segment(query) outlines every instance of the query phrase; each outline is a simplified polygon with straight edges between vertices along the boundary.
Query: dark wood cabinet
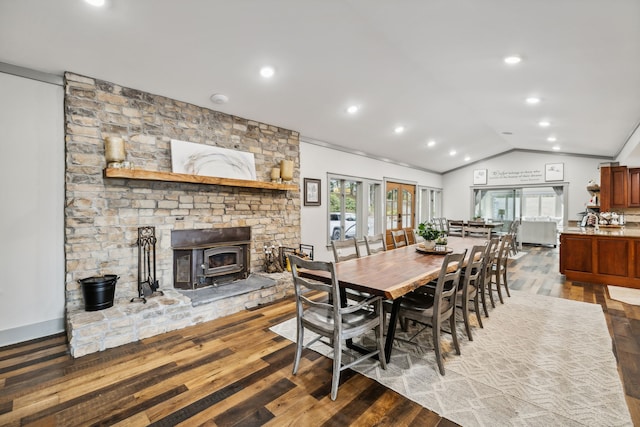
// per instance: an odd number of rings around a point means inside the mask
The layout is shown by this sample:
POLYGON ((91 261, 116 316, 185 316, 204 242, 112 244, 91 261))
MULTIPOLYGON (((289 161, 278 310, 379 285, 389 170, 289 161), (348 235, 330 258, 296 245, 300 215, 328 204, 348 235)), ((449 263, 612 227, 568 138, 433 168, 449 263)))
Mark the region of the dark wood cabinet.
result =
POLYGON ((628 197, 628 207, 640 207, 640 168, 630 168, 628 176, 628 186, 629 190, 628 197))
POLYGON ((568 280, 617 285, 627 287, 640 288, 640 265, 637 261, 640 254, 640 237, 620 235, 612 235, 606 232, 602 233, 592 232, 563 232, 560 237, 560 273, 565 275, 568 280))
POLYGON ((600 204, 602 212, 625 208, 628 206, 629 192, 629 169, 625 166, 617 166, 613 167, 601 167, 601 178, 600 191, 601 202, 600 204))

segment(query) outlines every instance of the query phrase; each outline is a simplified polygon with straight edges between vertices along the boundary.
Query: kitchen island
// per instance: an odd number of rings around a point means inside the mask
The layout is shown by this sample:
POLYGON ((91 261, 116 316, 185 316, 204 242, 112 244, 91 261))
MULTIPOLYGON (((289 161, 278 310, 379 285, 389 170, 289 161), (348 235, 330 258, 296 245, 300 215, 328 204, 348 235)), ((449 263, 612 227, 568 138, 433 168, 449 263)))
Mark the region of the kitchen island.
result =
POLYGON ((596 229, 592 227, 582 228, 566 228, 560 235, 560 273, 566 276, 569 280, 622 286, 640 289, 640 228, 602 228, 596 229))

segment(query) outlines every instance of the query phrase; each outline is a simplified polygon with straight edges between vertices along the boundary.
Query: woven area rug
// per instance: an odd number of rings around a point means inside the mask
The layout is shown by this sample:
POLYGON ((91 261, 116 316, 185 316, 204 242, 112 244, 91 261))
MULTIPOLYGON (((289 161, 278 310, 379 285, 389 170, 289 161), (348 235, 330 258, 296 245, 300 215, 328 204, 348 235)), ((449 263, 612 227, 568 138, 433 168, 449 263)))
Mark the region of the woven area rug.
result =
POLYGON ((515 255, 511 255, 507 258, 511 260, 516 260, 521 258, 527 254, 527 252, 519 251, 515 255))
MULTIPOLYGON (((473 328, 474 341, 468 342, 460 323, 458 328, 462 355, 456 356, 450 344, 450 336, 444 335, 446 376, 439 375, 431 342, 431 330, 426 330, 417 336, 418 345, 400 340, 411 336, 416 330, 399 332, 387 370, 382 370, 376 361, 367 361, 353 368, 359 372, 446 418, 464 426, 521 426, 526 425, 553 426, 632 426, 612 348, 612 343, 601 308, 597 305, 512 291, 512 297, 491 311, 489 319, 483 317, 484 329, 473 328)), ((295 342, 295 318, 270 328, 277 333, 295 342)), ((331 358, 332 348, 317 342, 312 349, 331 358)))
POLYGON ((635 305, 640 305, 640 289, 636 289, 609 285, 607 286, 610 298, 616 300, 624 302, 628 304, 635 305))

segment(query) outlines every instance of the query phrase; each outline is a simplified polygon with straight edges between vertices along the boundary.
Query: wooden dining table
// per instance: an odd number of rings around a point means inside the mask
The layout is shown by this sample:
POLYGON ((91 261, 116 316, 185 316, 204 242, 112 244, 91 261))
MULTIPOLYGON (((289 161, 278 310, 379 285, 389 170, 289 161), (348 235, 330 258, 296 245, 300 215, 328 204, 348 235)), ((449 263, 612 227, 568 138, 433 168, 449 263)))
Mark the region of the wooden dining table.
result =
MULTIPOLYGON (((337 276, 341 290, 349 288, 385 298, 393 302, 385 344, 385 359, 389 362, 394 338, 401 297, 437 278, 441 270, 445 253, 430 254, 419 250, 419 243, 387 251, 336 263, 337 276)), ((488 241, 483 238, 449 236, 446 248, 457 253, 470 249, 475 245, 483 245, 488 241)), ((330 284, 331 280, 330 273, 326 272, 304 270, 298 270, 301 276, 321 281, 330 284)), ((350 347, 358 349, 354 344, 350 343, 350 347)), ((345 296, 344 291, 342 295, 344 301, 345 296)))

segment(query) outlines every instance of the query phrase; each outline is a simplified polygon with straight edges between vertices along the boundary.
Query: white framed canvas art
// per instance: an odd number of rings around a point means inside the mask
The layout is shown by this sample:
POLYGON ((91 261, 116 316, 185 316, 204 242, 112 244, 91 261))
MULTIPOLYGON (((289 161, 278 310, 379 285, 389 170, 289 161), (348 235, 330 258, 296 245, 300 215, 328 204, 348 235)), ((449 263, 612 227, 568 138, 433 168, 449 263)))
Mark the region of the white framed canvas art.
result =
POLYGON ((545 165, 545 181, 562 181, 564 178, 564 163, 549 163, 545 165))
POLYGON ((477 169, 473 171, 473 184, 476 185, 486 185, 487 183, 487 169, 477 169))
POLYGON ((184 141, 171 139, 172 172, 177 173, 226 178, 242 179, 247 180, 256 180, 256 176, 255 161, 253 153, 244 152, 184 141))

